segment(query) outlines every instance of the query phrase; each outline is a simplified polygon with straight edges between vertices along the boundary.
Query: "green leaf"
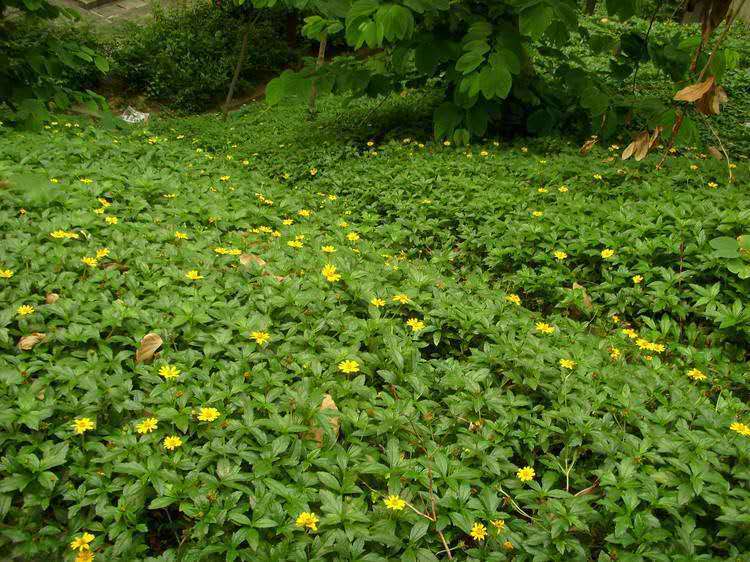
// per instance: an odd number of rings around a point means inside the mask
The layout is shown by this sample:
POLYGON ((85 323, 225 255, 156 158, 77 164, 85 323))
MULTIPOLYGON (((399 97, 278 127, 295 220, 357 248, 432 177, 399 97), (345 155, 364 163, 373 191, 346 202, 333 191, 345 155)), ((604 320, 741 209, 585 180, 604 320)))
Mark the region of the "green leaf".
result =
POLYGON ((527 35, 533 39, 539 39, 552 22, 554 15, 553 9, 543 4, 537 4, 522 11, 519 17, 519 25, 520 31, 523 35, 527 35))
POLYGON ((410 10, 402 6, 394 4, 386 4, 379 8, 375 17, 375 20, 378 25, 382 26, 384 38, 389 41, 394 41, 410 37, 414 28, 414 20, 410 10))
POLYGON ((272 106, 278 104, 284 96, 284 89, 285 91, 284 83, 281 77, 276 77, 269 81, 266 86, 265 93, 265 102, 272 106))
POLYGON ((94 61, 95 65, 101 72, 105 73, 109 71, 110 67, 109 62, 103 57, 95 53, 94 57, 94 61))
POLYGON ((486 65, 480 73, 479 80, 480 90, 486 99, 500 98, 505 99, 510 92, 512 84, 512 77, 506 66, 496 66, 486 65))
POLYGON ((724 236, 712 239, 709 243, 711 247, 715 250, 713 255, 716 257, 725 258, 736 258, 740 257, 739 249, 741 244, 734 238, 724 236))
POLYGON ((455 67, 456 70, 466 75, 470 73, 478 67, 484 60, 484 56, 479 52, 470 51, 461 56, 457 61, 455 67))
POLYGON ((449 136, 461 121, 461 114, 458 108, 453 104, 449 102, 444 102, 435 110, 433 118, 434 126, 434 134, 436 139, 441 139, 449 136))

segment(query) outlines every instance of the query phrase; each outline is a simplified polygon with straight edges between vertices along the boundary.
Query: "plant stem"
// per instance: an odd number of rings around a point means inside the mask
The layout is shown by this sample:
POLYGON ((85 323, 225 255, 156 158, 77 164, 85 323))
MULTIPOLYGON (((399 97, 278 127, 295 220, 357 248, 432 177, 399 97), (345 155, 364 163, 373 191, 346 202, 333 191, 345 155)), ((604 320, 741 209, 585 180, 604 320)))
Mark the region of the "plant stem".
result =
MULTIPOLYGON (((309 114, 311 118, 314 118, 316 113, 316 100, 318 91, 317 86, 317 78, 313 78, 310 94, 308 108, 309 114)), ((325 61, 325 53, 327 45, 327 34, 322 34, 320 41, 318 55, 316 63, 316 72, 321 68, 325 61)))
POLYGON ((248 20, 243 32, 240 50, 238 58, 225 102, 223 110, 223 119, 226 120, 228 116, 229 108, 245 57, 246 57, 249 35, 252 28, 256 22, 259 16, 259 12, 252 20, 248 20))

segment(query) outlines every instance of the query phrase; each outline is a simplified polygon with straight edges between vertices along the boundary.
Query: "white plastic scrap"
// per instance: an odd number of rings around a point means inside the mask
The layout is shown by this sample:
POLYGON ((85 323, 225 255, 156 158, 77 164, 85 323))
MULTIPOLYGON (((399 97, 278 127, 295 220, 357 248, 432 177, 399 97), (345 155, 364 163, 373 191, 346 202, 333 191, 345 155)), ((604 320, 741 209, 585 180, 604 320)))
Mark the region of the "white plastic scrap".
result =
POLYGON ((125 122, 133 124, 136 123, 141 123, 147 121, 149 117, 149 113, 140 112, 131 106, 128 106, 126 110, 122 113, 121 117, 125 122))

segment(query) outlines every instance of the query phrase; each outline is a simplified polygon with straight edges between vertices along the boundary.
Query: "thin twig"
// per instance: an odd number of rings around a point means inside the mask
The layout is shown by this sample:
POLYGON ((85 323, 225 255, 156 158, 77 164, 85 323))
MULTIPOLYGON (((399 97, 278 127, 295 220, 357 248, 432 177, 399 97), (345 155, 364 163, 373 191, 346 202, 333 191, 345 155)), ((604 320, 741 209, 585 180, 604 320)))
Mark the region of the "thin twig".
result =
POLYGON ((734 175, 732 171, 731 163, 728 154, 720 137, 710 123, 710 121, 705 115, 701 114, 701 115, 710 131, 716 139, 724 155, 727 165, 729 177, 729 183, 732 183, 734 180, 734 175))
POLYGON ((574 497, 577 497, 589 494, 591 493, 599 487, 599 480, 597 479, 594 483, 594 484, 582 490, 575 494, 574 493, 574 497))
MULTIPOLYGON (((648 40, 656 17, 663 3, 663 0, 659 0, 652 14, 647 32, 644 40, 645 44, 645 47, 648 51, 648 40)), ((640 59, 636 62, 636 66, 634 71, 633 86, 633 96, 635 96, 636 90, 637 75, 639 70, 640 64, 640 59)))
POLYGON ((725 21, 725 27, 721 35, 712 50, 707 61, 698 78, 697 82, 702 82, 705 73, 710 66, 716 53, 728 34, 730 29, 745 3, 747 0, 740 0, 740 1, 731 13, 729 13, 725 21))
MULTIPOLYGON (((435 496, 433 490, 433 481, 431 467, 428 467, 428 473, 429 487, 428 487, 431 504, 433 522, 437 522, 436 505, 436 501, 435 496)), ((450 547, 449 546, 442 531, 438 530, 436 524, 436 528, 438 535, 442 542, 449 559, 453 559, 450 547)))

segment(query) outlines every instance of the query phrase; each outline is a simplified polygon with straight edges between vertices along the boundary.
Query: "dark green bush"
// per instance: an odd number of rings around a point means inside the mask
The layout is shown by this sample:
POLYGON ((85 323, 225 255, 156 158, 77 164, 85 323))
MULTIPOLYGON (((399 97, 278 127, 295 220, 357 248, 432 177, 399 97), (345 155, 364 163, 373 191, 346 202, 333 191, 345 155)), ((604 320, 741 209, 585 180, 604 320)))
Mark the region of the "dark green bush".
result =
MULTIPOLYGON (((129 22, 107 47, 113 62, 113 77, 124 82, 129 91, 144 92, 148 98, 166 102, 177 110, 188 111, 204 110, 226 93, 238 56, 243 23, 231 14, 212 5, 197 4, 187 9, 156 9, 153 20, 146 25, 129 22)), ((286 46, 283 23, 277 14, 271 13, 257 21, 251 35, 247 55, 241 76, 245 86, 275 72, 295 59, 295 53, 286 46)))

